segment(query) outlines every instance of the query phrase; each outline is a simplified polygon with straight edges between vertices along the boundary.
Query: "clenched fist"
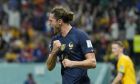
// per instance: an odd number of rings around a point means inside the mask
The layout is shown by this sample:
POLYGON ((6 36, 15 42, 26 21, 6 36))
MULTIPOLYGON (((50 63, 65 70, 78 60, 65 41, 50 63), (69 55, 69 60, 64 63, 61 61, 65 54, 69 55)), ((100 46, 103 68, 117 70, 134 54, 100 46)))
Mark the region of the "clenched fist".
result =
POLYGON ((72 61, 68 59, 64 59, 62 62, 62 63, 65 68, 68 67, 70 68, 73 67, 73 61, 72 61))
POLYGON ((54 42, 53 40, 53 47, 52 52, 56 53, 57 52, 60 50, 61 46, 61 44, 59 40, 55 40, 54 42))

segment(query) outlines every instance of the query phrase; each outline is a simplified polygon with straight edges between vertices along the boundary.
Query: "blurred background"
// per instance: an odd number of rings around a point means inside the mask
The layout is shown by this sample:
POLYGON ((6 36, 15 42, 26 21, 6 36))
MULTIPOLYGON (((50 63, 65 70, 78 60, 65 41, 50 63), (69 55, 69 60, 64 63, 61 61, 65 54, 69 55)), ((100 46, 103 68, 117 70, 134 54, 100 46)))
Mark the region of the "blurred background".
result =
POLYGON ((116 74, 115 65, 116 65, 116 61, 115 57, 111 53, 111 47, 110 45, 113 40, 120 40, 124 43, 125 47, 124 53, 131 57, 135 65, 137 79, 137 83, 140 84, 140 0, 0 0, 0 84, 29 84, 28 81, 32 81, 32 84, 61 84, 60 66, 59 62, 53 72, 49 72, 46 67, 45 62, 47 58, 49 49, 49 43, 52 36, 52 31, 48 23, 48 13, 54 6, 58 5, 62 5, 65 7, 69 7, 75 14, 74 20, 71 24, 88 33, 93 45, 96 52, 96 58, 98 63, 96 69, 91 69, 88 71, 92 84, 110 84, 110 83, 116 74))

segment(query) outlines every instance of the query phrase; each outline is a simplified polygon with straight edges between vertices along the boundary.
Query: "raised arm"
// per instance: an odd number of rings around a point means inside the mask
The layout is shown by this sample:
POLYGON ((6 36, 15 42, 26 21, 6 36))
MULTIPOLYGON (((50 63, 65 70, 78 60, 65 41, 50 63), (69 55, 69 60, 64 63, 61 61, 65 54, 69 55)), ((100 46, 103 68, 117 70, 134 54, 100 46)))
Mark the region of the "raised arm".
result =
POLYGON ((46 62, 47 67, 49 71, 53 70, 56 64, 57 56, 58 51, 60 50, 61 44, 59 40, 55 40, 54 42, 53 40, 53 47, 51 53, 50 53, 46 62))

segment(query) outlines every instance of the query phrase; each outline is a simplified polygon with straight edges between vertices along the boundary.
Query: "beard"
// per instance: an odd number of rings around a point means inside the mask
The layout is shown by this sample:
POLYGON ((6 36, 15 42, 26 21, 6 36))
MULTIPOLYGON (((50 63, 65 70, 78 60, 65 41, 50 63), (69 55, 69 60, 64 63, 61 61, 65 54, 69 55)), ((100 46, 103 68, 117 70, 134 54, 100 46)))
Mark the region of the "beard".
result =
POLYGON ((60 33, 60 27, 57 27, 57 26, 53 28, 53 31, 54 35, 58 35, 56 34, 60 33))

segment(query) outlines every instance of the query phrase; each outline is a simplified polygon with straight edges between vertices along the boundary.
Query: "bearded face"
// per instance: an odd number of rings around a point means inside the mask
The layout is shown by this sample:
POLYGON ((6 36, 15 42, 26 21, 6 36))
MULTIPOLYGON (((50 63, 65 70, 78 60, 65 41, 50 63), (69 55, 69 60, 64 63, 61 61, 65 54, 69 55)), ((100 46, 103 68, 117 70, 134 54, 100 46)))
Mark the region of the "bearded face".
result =
POLYGON ((50 25, 53 29, 53 31, 55 35, 59 33, 60 31, 60 26, 61 28, 60 21, 55 19, 57 18, 54 17, 54 14, 50 14, 49 16, 49 20, 48 20, 50 25))
POLYGON ((54 35, 58 34, 60 31, 60 25, 54 25, 53 29, 54 35))

